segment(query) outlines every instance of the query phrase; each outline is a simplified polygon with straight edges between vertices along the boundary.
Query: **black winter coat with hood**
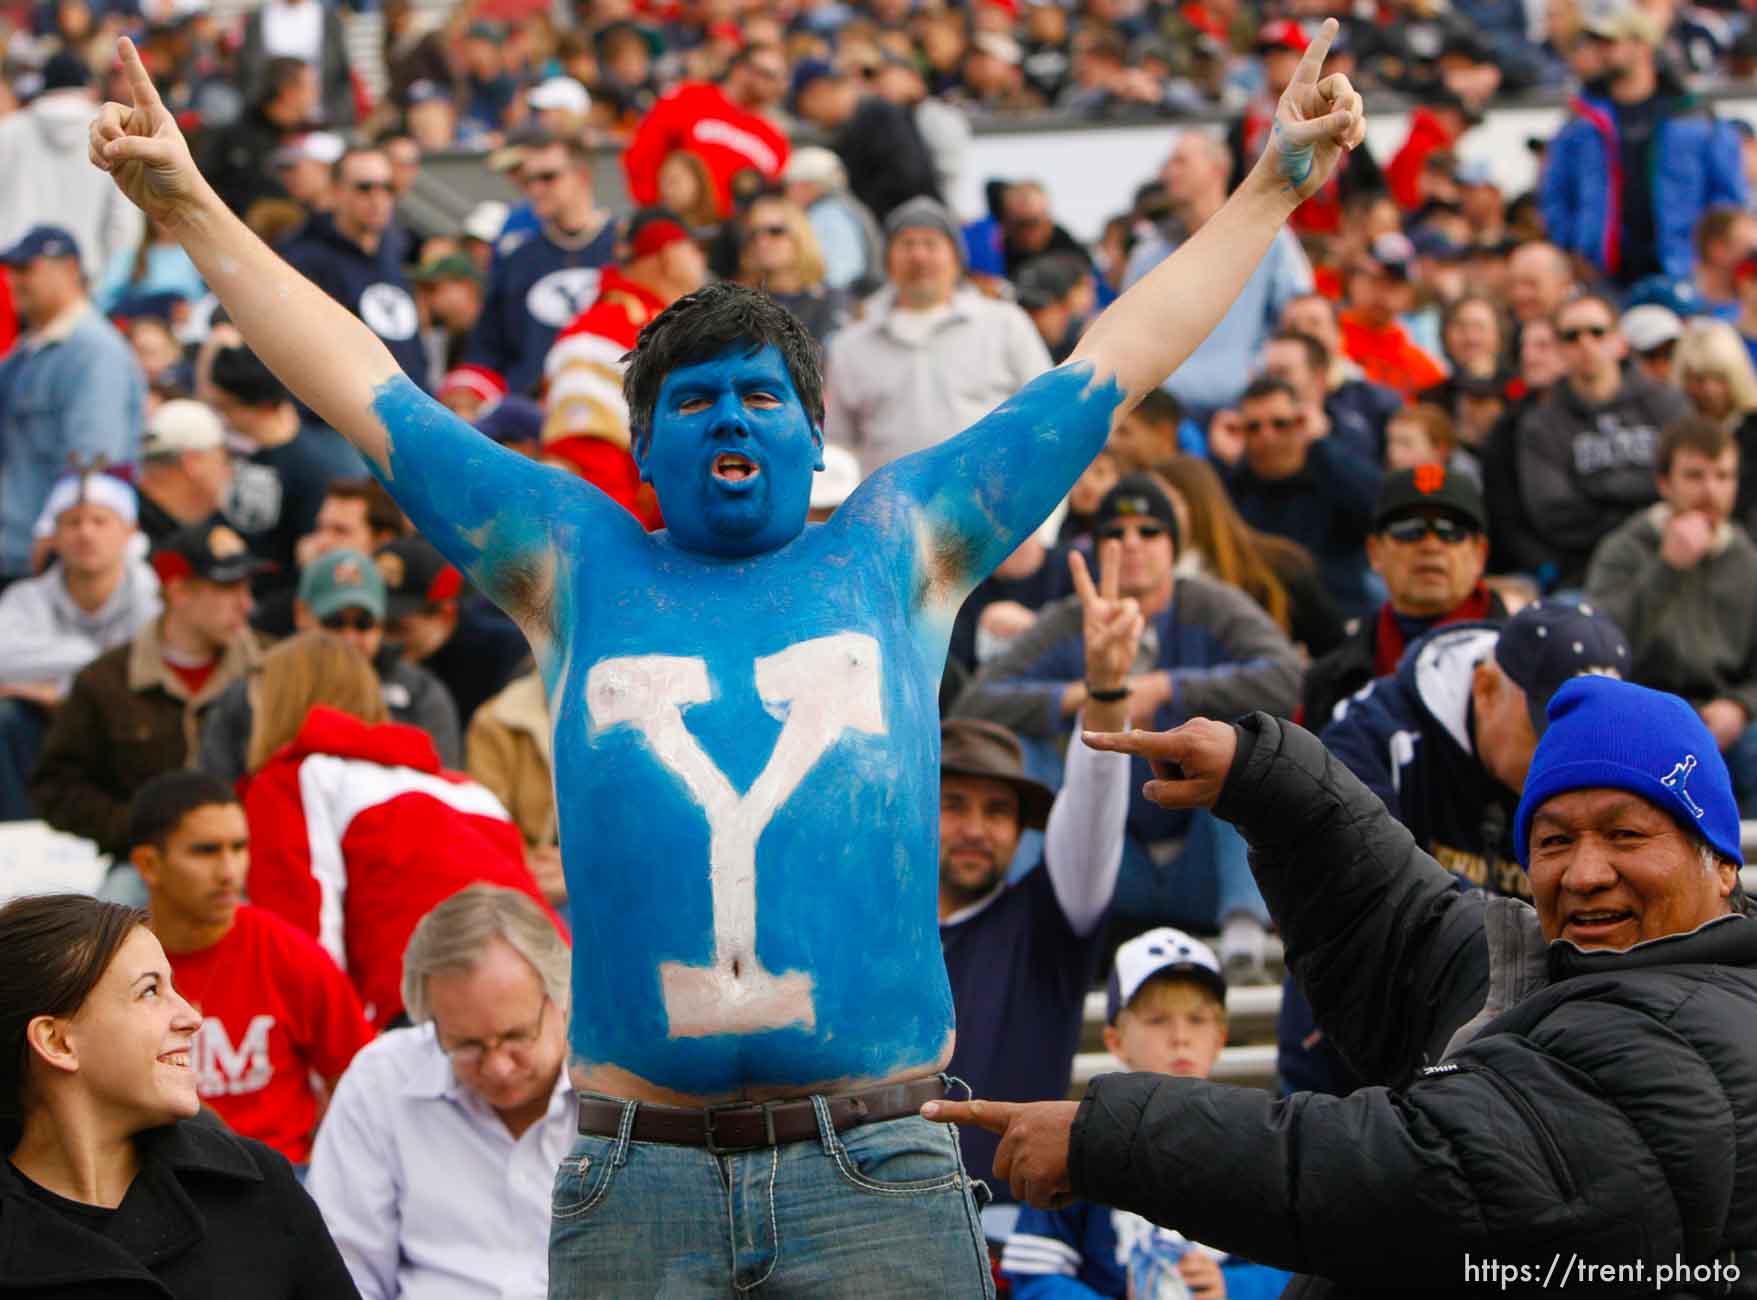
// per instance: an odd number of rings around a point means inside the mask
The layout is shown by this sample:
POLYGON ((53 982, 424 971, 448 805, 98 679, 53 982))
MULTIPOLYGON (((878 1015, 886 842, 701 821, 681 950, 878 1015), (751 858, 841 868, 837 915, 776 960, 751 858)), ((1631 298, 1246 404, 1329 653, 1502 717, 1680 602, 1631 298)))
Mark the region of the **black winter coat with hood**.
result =
POLYGON ((1285 941, 1290 964, 1332 1040, 1369 1085, 1345 1098, 1300 1093, 1287 1098, 1201 1080, 1140 1074, 1103 1076, 1090 1087, 1073 1127, 1070 1167, 1073 1195, 1134 1211, 1218 1249, 1305 1274, 1286 1294, 1310 1297, 1438 1290, 1460 1295, 1537 1294, 1550 1266, 1643 1263, 1646 1280, 1592 1285, 1593 1295, 1654 1295, 1657 1263, 1741 1269, 1733 1289, 1704 1285, 1663 1288, 1659 1295, 1757 1294, 1757 918, 1733 914, 1623 952, 1584 951, 1564 942, 1545 945, 1529 904, 1470 890, 1416 847, 1408 831, 1308 732, 1258 712, 1239 724, 1239 751, 1217 809, 1251 842, 1253 871, 1285 941), (1466 1279, 1466 1257, 1530 1268, 1525 1288, 1466 1279))

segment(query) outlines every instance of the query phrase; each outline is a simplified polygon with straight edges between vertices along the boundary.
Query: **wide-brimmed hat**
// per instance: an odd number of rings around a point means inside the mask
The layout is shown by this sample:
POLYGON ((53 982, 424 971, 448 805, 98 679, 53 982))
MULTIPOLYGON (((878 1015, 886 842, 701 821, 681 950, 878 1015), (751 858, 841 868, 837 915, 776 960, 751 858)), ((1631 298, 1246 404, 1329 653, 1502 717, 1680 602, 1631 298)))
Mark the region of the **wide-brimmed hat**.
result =
POLYGON ((999 724, 980 719, 959 718, 942 721, 941 774, 996 780, 1011 786, 1020 799, 1020 825, 1022 829, 1044 829, 1054 796, 1050 788, 1026 775, 1022 743, 1012 732, 999 724))

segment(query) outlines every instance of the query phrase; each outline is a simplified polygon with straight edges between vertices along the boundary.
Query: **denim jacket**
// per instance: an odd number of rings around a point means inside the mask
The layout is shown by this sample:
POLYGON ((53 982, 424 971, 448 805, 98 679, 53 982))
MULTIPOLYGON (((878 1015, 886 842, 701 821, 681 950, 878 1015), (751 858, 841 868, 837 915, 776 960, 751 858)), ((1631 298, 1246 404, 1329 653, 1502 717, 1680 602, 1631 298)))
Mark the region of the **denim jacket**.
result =
POLYGON ((29 572, 32 528, 56 478, 67 470, 70 454, 89 460, 101 452, 115 465, 136 460, 144 416, 145 378, 125 339, 93 308, 85 304, 24 339, 0 363, 0 576, 22 576, 29 572))

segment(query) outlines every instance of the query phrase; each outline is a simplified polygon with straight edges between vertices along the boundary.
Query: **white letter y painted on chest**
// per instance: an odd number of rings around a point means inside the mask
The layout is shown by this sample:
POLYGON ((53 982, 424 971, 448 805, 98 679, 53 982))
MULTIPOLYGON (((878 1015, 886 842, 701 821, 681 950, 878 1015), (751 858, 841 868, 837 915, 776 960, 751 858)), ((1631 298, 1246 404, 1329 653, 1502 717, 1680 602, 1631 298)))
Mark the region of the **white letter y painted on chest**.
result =
POLYGON ((756 689, 768 710, 784 722, 766 767, 741 797, 688 730, 682 711, 713 698, 705 661, 701 658, 653 655, 609 658, 592 666, 585 689, 594 735, 623 724, 640 730, 655 755, 680 778, 709 820, 709 863, 715 935, 714 959, 710 966, 662 963, 661 984, 672 1038, 748 1032, 815 1023, 811 975, 801 972, 769 973, 757 962, 755 853, 763 830, 807 774, 844 731, 884 734, 879 646, 870 635, 848 632, 802 642, 755 662, 756 689))

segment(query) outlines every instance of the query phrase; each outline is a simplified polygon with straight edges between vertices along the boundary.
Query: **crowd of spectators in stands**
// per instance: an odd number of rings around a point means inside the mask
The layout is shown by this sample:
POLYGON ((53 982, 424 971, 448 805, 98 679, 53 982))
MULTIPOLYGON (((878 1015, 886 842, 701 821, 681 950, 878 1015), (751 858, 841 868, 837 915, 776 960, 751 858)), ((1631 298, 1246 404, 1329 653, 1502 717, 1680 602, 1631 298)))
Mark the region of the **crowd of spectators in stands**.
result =
MULTIPOLYGON (((632 458, 621 358, 656 313, 715 277, 771 292, 825 348, 827 466, 811 504, 822 519, 877 467, 943 440, 1067 357, 1092 315, 1201 229, 1263 148, 1276 101, 1319 19, 1346 8, 1327 68, 1408 102, 1408 137, 1387 157, 1362 149, 1298 213, 1206 344, 1122 420, 1061 511, 974 592, 953 629, 946 674, 940 923, 961 1022, 956 1070, 992 1098, 1064 1095, 1084 996, 1131 937, 1152 930, 1188 979, 1147 990, 1205 1024, 1186 1073, 1208 1073, 1226 1033, 1214 997, 1275 979, 1268 913, 1231 825, 1143 799, 1146 761, 1096 760, 1077 737, 1098 716, 1149 730, 1262 709, 1318 731, 1439 860, 1477 889, 1521 895, 1510 821, 1549 696, 1576 672, 1609 672, 1683 696, 1720 744, 1744 815, 1757 804, 1757 148, 1752 127, 1692 95, 1705 79, 1757 71, 1757 27, 1739 6, 1648 0, 1446 3, 832 0, 383 4, 383 97, 347 56, 346 14, 317 0, 271 0, 230 21, 205 5, 43 0, 0 17, 0 820, 44 819, 114 857, 102 896, 147 906, 185 996, 202 1005, 200 1091, 223 1119, 306 1165, 356 1284, 372 1296, 428 1269, 498 1277, 493 1224, 543 1216, 563 1134, 566 909, 552 787, 547 692, 522 633, 422 539, 344 440, 300 405, 243 342, 174 240, 143 222, 85 157, 86 124, 113 84, 113 36, 130 31, 219 193, 263 238, 382 337, 412 379, 485 435, 600 487, 650 530, 665 523, 632 458), (1084 122, 1140 114, 1169 122, 1163 156, 1143 158, 1134 202, 1085 243, 1057 221, 1058 193, 1031 177, 988 178, 986 212, 949 208, 976 121, 1051 110, 1084 122), (1569 93, 1531 193, 1506 193, 1471 138, 1500 95, 1569 93), (409 198, 431 153, 473 148, 523 194, 440 229, 409 198), (509 1188, 484 1222, 432 1217, 421 1185, 455 1168, 450 1142, 509 1188), (455 1132, 434 1136, 420 1106, 462 1088, 478 1099, 455 1132), (592 178, 604 150, 619 151, 629 203, 605 203, 592 178), (228 988, 217 954, 235 952, 273 976, 228 988), (1131 599, 1142 623, 1123 643, 1104 620, 1131 599)), ((1104 1295, 1128 1284, 1094 1262, 1126 1228, 1075 1209, 1031 1222, 1006 1257, 1021 1295, 1039 1274, 1080 1272, 1104 1295)), ((1283 1002, 1281 1075, 1288 1087, 1350 1088, 1291 982, 1283 1002)), ((1125 948, 1108 1018, 1124 1060, 1151 1063, 1127 1019, 1160 966, 1125 948)), ((984 1175, 993 1140, 965 1135, 972 1174, 984 1175)), ((1234 1264, 1194 1252, 1203 1286, 1234 1264)))

